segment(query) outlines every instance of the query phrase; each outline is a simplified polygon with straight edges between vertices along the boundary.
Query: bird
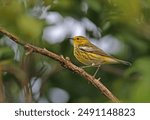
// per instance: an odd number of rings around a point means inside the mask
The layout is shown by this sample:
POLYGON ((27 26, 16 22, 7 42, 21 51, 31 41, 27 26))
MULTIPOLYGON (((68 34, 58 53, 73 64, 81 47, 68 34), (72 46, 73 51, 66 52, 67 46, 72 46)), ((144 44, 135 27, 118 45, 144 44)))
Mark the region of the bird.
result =
POLYGON ((93 67, 98 67, 96 71, 93 76, 95 76, 99 69, 101 65, 106 64, 120 64, 131 65, 131 63, 127 61, 121 60, 112 56, 105 52, 100 48, 91 43, 86 37, 82 36, 75 36, 71 38, 68 38, 73 40, 74 53, 73 51, 74 55, 78 61, 85 65, 85 67, 90 67, 95 66, 93 67))

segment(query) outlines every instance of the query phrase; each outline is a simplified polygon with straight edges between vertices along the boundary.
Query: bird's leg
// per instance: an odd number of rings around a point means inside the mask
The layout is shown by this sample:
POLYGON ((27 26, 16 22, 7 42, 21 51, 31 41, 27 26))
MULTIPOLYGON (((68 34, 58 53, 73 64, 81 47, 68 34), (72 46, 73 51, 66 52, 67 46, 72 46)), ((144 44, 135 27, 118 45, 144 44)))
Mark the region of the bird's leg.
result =
POLYGON ((94 74, 93 77, 95 77, 100 68, 101 64, 100 64, 94 74))
POLYGON ((87 68, 92 66, 90 65, 86 66, 81 66, 81 68, 87 68))
MULTIPOLYGON (((93 76, 94 77, 95 77, 100 68, 101 64, 99 65, 98 66, 98 67, 93 63, 90 65, 80 67, 83 68, 93 67, 97 67, 97 68, 93 76)), ((97 79, 100 80, 100 78, 97 79)))
POLYGON ((93 63, 90 65, 80 67, 82 68, 86 68, 91 67, 95 67, 95 64, 93 63))

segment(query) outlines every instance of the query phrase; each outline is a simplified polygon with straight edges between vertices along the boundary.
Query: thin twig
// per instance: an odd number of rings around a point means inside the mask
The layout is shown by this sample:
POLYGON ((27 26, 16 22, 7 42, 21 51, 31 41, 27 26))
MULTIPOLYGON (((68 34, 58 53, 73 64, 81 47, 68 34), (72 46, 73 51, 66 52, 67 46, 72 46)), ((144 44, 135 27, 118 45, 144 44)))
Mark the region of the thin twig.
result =
POLYGON ((29 85, 28 81, 29 81, 27 76, 26 75, 24 71, 23 71, 19 68, 17 68, 13 65, 2 65, 0 66, 1 70, 0 72, 7 72, 12 74, 16 77, 18 81, 21 85, 22 86, 25 98, 25 102, 30 102, 28 103, 32 102, 32 92, 30 91, 32 91, 30 86, 29 85), (21 74, 18 74, 19 73, 21 74))
POLYGON ((29 51, 35 52, 48 57, 53 59, 59 62, 60 62, 61 65, 66 68, 78 74, 83 77, 87 80, 91 82, 98 90, 113 102, 119 102, 119 101, 105 86, 97 79, 92 76, 82 69, 83 68, 78 67, 71 62, 68 58, 64 58, 62 55, 58 55, 53 52, 49 51, 48 50, 44 48, 44 49, 41 48, 27 43, 23 43, 19 38, 12 34, 2 28, 0 28, 0 33, 7 36, 8 37, 13 41, 22 46, 29 51))

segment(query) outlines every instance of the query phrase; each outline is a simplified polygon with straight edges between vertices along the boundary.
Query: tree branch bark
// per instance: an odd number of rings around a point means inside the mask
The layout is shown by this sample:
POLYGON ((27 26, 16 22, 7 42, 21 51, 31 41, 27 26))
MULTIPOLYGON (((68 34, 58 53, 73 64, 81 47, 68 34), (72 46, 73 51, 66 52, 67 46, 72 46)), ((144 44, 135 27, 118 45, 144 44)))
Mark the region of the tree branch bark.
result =
POLYGON ((52 52, 47 50, 48 49, 38 47, 27 43, 23 43, 19 38, 14 35, 10 33, 4 29, 0 27, 0 33, 7 36, 8 37, 13 41, 22 46, 29 51, 29 54, 33 52, 38 53, 42 55, 46 56, 55 60, 56 61, 58 61, 61 65, 67 69, 68 69, 78 74, 90 82, 104 95, 110 100, 113 102, 119 102, 119 101, 105 86, 97 79, 92 76, 82 69, 83 68, 78 67, 72 63, 68 57, 64 58, 62 55, 58 55, 52 52))

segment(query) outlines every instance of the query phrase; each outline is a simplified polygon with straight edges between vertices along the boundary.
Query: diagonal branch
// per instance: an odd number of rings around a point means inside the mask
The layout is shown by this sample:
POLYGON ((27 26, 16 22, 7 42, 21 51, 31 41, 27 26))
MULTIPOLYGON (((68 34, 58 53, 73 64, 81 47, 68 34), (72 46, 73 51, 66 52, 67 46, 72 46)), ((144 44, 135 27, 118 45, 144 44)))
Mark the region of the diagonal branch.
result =
POLYGON ((119 101, 105 86, 97 79, 92 76, 82 69, 83 68, 78 67, 71 62, 69 58, 65 58, 61 55, 58 55, 52 52, 47 50, 48 49, 38 47, 30 44, 21 42, 21 40, 19 38, 12 34, 0 27, 0 33, 7 36, 8 37, 13 41, 22 46, 26 49, 31 53, 32 52, 38 53, 42 55, 46 56, 55 60, 56 61, 57 61, 64 67, 78 74, 90 82, 104 95, 110 100, 113 102, 119 102, 119 101))

